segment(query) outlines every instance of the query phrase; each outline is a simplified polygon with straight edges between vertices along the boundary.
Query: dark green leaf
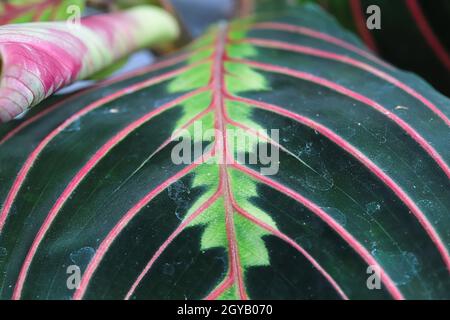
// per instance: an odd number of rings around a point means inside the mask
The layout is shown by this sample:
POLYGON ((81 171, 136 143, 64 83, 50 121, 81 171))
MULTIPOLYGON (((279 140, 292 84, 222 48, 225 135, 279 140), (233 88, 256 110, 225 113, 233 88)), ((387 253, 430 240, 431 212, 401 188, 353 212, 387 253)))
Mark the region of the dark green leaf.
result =
POLYGON ((0 215, 0 297, 31 299, 201 299, 205 298, 300 299, 450 299, 449 266, 450 220, 449 173, 449 101, 418 78, 381 62, 317 8, 308 6, 286 13, 218 26, 182 53, 131 75, 70 96, 43 103, 24 119, 3 126, 0 141, 0 199, 3 203, 0 215), (174 164, 174 150, 180 147, 179 137, 187 137, 201 129, 218 129, 211 135, 195 135, 187 146, 189 150, 201 144, 205 147, 182 164, 174 164), (67 286, 68 267, 75 265, 82 271, 81 285, 76 291, 67 286), (248 161, 270 142, 272 162, 248 161), (248 144, 238 145, 227 129, 244 129, 248 144), (381 272, 381 288, 370 290, 367 283, 374 270, 381 272), (273 164, 277 172, 263 171, 273 164), (280 130, 264 134, 260 130, 280 130), (227 149, 220 143, 225 136, 227 149))

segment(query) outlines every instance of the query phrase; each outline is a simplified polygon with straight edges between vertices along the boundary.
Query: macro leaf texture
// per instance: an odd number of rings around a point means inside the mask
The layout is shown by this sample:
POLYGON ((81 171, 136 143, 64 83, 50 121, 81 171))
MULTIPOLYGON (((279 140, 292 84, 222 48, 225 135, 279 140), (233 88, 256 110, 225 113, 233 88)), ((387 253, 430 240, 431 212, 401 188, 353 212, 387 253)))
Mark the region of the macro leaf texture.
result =
POLYGON ((141 6, 120 13, 97 15, 84 18, 79 23, 55 22, 43 22, 23 24, 13 24, 0 27, 0 57, 2 65, 0 83, 0 121, 7 122, 38 103, 59 89, 79 79, 83 79, 100 71, 116 61, 141 48, 163 44, 176 38, 178 33, 176 20, 160 8, 148 6, 141 6))
POLYGON ((0 127, 0 298, 4 299, 450 299, 450 266, 449 127, 450 101, 416 76, 400 71, 378 59, 318 7, 309 5, 278 13, 218 25, 186 49, 147 68, 71 95, 52 97, 31 110, 27 116, 0 127), (175 163, 173 155, 183 140, 192 137, 190 161, 175 163), (265 145, 280 158, 271 164, 247 160, 265 145), (82 275, 78 289, 67 287, 67 267, 77 265, 82 275), (369 269, 378 271, 382 281, 379 289, 368 288, 369 269), (241 129, 249 143, 235 143, 232 131, 241 129), (196 135, 200 131, 212 130, 213 135, 196 135), (270 165, 278 166, 276 172, 266 173, 270 165), (277 129, 278 137, 268 129, 277 129))
POLYGON ((0 25, 17 23, 21 23, 33 21, 44 21, 63 20, 70 17, 71 15, 75 13, 74 9, 81 11, 83 10, 85 4, 85 0, 11 0, 9 1, 4 1, 0 3, 0 25))

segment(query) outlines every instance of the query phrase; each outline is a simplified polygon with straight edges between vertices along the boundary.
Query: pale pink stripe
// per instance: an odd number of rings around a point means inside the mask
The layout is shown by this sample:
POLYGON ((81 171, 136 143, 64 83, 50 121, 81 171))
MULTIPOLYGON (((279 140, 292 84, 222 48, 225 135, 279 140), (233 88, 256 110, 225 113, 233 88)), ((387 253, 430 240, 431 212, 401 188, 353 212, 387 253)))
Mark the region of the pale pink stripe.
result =
POLYGON ((284 186, 279 183, 264 176, 239 164, 234 164, 233 167, 247 174, 290 197, 302 204, 318 216, 342 237, 364 260, 367 264, 375 266, 380 270, 382 275, 381 279, 392 296, 394 298, 398 300, 403 300, 404 298, 402 294, 396 286, 395 284, 386 272, 364 247, 346 230, 329 215, 317 205, 294 191, 284 186))
POLYGON ((281 108, 277 106, 245 98, 236 97, 229 95, 229 99, 238 101, 280 114, 281 115, 291 118, 315 130, 328 138, 357 159, 365 166, 399 197, 406 206, 410 209, 412 213, 417 219, 438 249, 446 265, 448 270, 450 270, 450 257, 446 247, 436 231, 423 212, 419 209, 415 203, 401 187, 393 180, 379 167, 368 158, 360 151, 334 132, 326 127, 308 118, 281 108))
POLYGON ((181 232, 197 217, 212 205, 221 195, 220 189, 192 214, 179 225, 176 229, 160 247, 153 256, 138 277, 135 281, 130 289, 126 295, 125 300, 129 300, 130 298, 151 268, 155 262, 166 249, 181 232))
POLYGON ((316 56, 327 59, 335 60, 355 67, 366 71, 380 78, 385 80, 406 92, 425 105, 449 126, 450 126, 450 119, 434 104, 412 88, 390 75, 380 70, 365 63, 349 57, 309 47, 294 45, 288 43, 271 40, 250 38, 242 41, 244 42, 248 42, 258 46, 262 46, 297 52, 310 55, 316 56))
POLYGON ((234 278, 229 275, 227 275, 226 279, 205 298, 204 300, 214 300, 218 298, 221 294, 231 287, 234 283, 234 278))
POLYGON ((190 56, 194 54, 197 50, 196 51, 187 53, 165 60, 156 63, 138 70, 134 70, 113 78, 106 80, 94 85, 91 87, 81 91, 75 93, 47 108, 26 120, 21 123, 15 128, 12 130, 0 140, 0 145, 1 145, 16 135, 26 127, 35 122, 52 111, 68 102, 69 101, 75 99, 81 95, 86 94, 100 88, 134 77, 150 72, 174 65, 181 62, 185 60, 190 56))
POLYGON ((262 29, 269 29, 285 31, 289 32, 293 32, 305 35, 322 40, 329 43, 339 46, 355 53, 387 68, 392 69, 393 67, 382 60, 370 52, 359 48, 355 46, 350 43, 338 38, 332 36, 328 34, 320 32, 310 28, 282 23, 268 22, 270 23, 256 23, 253 28, 262 29))
POLYGON ((26 120, 21 123, 16 127, 13 129, 6 135, 0 140, 0 145, 4 144, 5 142, 9 140, 14 136, 15 136, 26 127, 35 122, 46 115, 58 108, 60 107, 69 100, 73 98, 77 97, 86 92, 84 91, 80 91, 71 96, 56 103, 50 107, 47 108, 26 120))
POLYGON ((115 93, 96 101, 72 115, 42 140, 38 146, 34 150, 27 159, 18 174, 10 190, 0 213, 0 233, 1 233, 11 208, 14 201, 21 187, 34 163, 44 148, 62 131, 84 115, 108 102, 130 93, 171 78, 183 72, 192 68, 192 66, 188 67, 184 67, 161 76, 150 79, 123 89, 115 93))
POLYGON ((220 164, 220 181, 223 192, 225 212, 225 220, 229 254, 230 258, 230 276, 233 277, 238 289, 239 298, 246 301, 248 298, 245 288, 240 260, 239 251, 236 236, 234 222, 234 211, 231 200, 232 193, 230 187, 227 166, 233 155, 229 154, 226 130, 226 112, 224 102, 224 91, 226 86, 224 77, 226 72, 224 65, 224 61, 228 58, 225 47, 227 40, 227 27, 221 26, 217 37, 212 74, 212 83, 215 94, 216 119, 215 124, 216 134, 220 132, 222 137, 215 136, 217 141, 220 138, 223 142, 223 154, 222 159, 225 162, 220 164))
POLYGON ((275 236, 281 239, 293 247, 301 253, 324 277, 331 285, 336 291, 343 300, 348 300, 347 296, 331 275, 302 247, 298 244, 295 241, 285 234, 263 222, 252 215, 239 206, 234 201, 234 206, 237 211, 243 216, 259 226, 273 234, 275 236))
POLYGON ((23 264, 13 293, 13 299, 20 299, 22 288, 30 266, 39 245, 59 211, 70 196, 82 180, 91 170, 105 155, 108 152, 129 134, 134 130, 157 114, 172 107, 178 103, 206 89, 200 89, 192 92, 156 109, 148 114, 129 125, 110 140, 100 149, 76 175, 68 185, 64 191, 57 200, 55 204, 50 211, 36 236, 23 264))
POLYGON ((432 159, 439 165, 446 175, 450 178, 450 169, 447 164, 440 155, 418 132, 402 119, 376 102, 367 97, 353 91, 336 83, 309 73, 298 71, 283 67, 242 59, 229 59, 232 61, 240 62, 259 69, 271 72, 274 72, 287 75, 309 81, 331 89, 353 99, 361 102, 371 107, 380 112, 397 124, 423 148, 432 159))
POLYGON ((74 300, 78 300, 82 299, 92 277, 109 248, 113 242, 121 232, 128 224, 140 211, 147 204, 156 196, 171 184, 187 174, 193 169, 199 165, 194 163, 193 163, 182 170, 164 182, 154 189, 143 198, 131 209, 126 213, 110 232, 100 245, 84 273, 79 287, 75 292, 73 298, 74 300))

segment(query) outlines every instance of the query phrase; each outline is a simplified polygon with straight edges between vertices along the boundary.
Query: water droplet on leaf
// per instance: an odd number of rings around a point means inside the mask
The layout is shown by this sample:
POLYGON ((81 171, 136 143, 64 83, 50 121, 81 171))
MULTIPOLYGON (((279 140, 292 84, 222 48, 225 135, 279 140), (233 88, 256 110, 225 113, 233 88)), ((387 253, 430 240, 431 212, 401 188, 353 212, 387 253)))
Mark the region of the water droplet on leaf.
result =
POLYGON ((366 212, 371 215, 376 213, 380 211, 381 209, 381 205, 379 203, 375 202, 371 202, 366 205, 366 212))

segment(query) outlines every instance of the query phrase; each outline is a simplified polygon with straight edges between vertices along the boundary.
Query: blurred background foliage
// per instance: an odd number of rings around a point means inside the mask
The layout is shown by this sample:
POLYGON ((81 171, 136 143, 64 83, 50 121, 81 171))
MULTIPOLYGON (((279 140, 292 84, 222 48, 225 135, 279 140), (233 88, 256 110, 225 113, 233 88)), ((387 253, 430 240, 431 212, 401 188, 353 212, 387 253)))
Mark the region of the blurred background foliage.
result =
POLYGON ((359 35, 370 48, 386 60, 399 68, 419 74, 439 90, 450 97, 450 1, 444 0, 317 0, 321 5, 336 17, 343 26, 359 35), (381 16, 381 29, 369 30, 366 26, 366 20, 369 16, 366 11, 369 5, 376 5, 380 8, 381 16))

